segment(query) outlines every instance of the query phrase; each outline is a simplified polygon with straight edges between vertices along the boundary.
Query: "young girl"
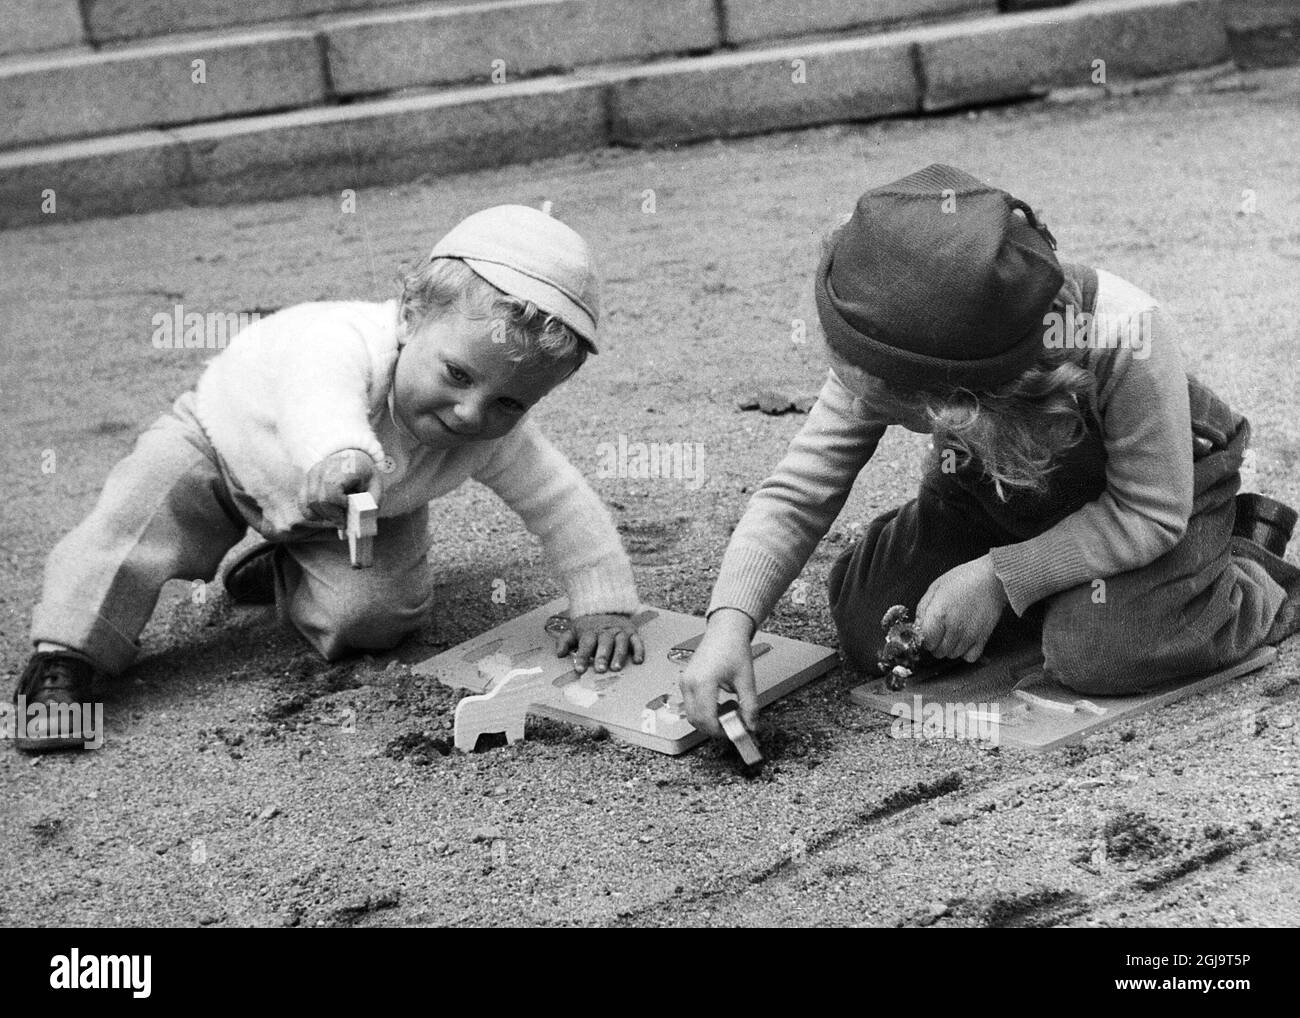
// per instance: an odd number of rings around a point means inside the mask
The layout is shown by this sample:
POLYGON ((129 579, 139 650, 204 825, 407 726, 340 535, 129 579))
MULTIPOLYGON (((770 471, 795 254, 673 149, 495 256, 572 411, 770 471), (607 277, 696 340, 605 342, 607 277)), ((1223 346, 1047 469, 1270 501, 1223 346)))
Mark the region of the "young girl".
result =
POLYGON ((1054 240, 1025 203, 954 168, 935 165, 862 195, 850 220, 832 235, 816 275, 816 300, 833 367, 810 416, 774 473, 756 492, 727 549, 709 608, 707 632, 682 680, 691 722, 715 735, 718 688, 735 690, 748 725, 757 720, 749 641, 831 526, 888 424, 933 435, 933 451, 915 500, 878 518, 830 570, 829 594, 846 668, 874 673, 883 645, 882 616, 895 603, 914 609, 928 657, 976 660, 986 648, 1040 633, 1047 672, 1084 695, 1119 695, 1226 666, 1300 628, 1300 569, 1282 560, 1287 534, 1269 548, 1248 538, 1253 523, 1236 498, 1250 426, 1203 385, 1187 376, 1164 313, 1147 294, 1110 273, 1057 262, 1054 240))

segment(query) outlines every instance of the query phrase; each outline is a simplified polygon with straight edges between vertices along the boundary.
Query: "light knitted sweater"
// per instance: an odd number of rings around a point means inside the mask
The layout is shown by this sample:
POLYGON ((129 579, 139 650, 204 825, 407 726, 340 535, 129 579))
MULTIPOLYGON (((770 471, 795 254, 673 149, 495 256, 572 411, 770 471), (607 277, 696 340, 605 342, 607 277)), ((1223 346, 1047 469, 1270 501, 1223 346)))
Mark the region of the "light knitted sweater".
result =
POLYGON ((390 457, 392 470, 380 473, 379 528, 382 536, 384 518, 408 513, 474 479, 486 485, 523 519, 563 578, 572 614, 633 613, 640 607, 629 561, 607 510, 579 472, 525 417, 504 437, 441 451, 419 444, 396 425, 391 412, 391 385, 399 353, 396 303, 326 302, 297 305, 253 323, 210 363, 198 383, 196 410, 199 420, 236 481, 263 509, 265 537, 281 537, 305 520, 296 501, 306 471, 328 455, 350 448, 365 450, 379 465, 390 457))
MULTIPOLYGON (((1193 500, 1193 453, 1186 372, 1164 313, 1150 296, 1118 277, 1100 270, 1095 314, 1112 319, 1150 312, 1146 349, 1074 350, 1079 363, 1109 359, 1111 371, 1095 402, 1107 454, 1105 492, 1034 539, 991 549, 994 568, 1017 615, 1050 594, 1145 565, 1171 548, 1185 533, 1193 500)), ((728 606, 748 613, 760 627, 788 586, 793 582, 844 506, 856 477, 872 456, 886 427, 896 422, 866 405, 831 371, 807 420, 774 472, 755 492, 727 547, 708 611, 728 606)))

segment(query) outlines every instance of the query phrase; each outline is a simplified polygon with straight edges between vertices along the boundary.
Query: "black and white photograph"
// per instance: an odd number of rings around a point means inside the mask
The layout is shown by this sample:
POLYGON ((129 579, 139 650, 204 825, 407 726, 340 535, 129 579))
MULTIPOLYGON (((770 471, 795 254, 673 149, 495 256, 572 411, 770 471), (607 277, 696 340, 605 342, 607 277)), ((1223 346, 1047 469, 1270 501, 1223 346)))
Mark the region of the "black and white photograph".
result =
POLYGON ((1300 926, 1300 93, 1300 1, 1241 0, 0 0, 0 682, 0 926, 44 934, 12 974, 43 1001, 181 1000, 164 930, 336 928, 1097 928, 1144 932, 1090 937, 1080 1002, 1162 991, 1232 999, 1266 988, 1270 938, 1240 932, 1300 926))

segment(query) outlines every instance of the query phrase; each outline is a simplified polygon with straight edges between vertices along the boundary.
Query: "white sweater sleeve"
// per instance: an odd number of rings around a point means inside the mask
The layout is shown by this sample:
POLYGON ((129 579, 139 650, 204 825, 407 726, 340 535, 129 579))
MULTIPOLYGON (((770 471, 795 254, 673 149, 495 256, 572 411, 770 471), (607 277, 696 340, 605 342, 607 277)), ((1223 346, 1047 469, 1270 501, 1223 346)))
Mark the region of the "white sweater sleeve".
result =
POLYGON ((529 531, 541 540, 546 555, 560 573, 569 597, 571 615, 615 613, 634 614, 640 606, 629 561, 616 529, 603 503, 578 471, 527 418, 500 441, 490 458, 472 476, 498 494, 522 519, 529 531))
POLYGON ((279 389, 275 415, 279 434, 294 464, 305 471, 329 455, 348 448, 362 449, 378 462, 385 454, 369 422, 371 395, 376 383, 370 352, 362 336, 352 327, 342 326, 336 329, 323 329, 312 335, 288 335, 275 339, 279 389))

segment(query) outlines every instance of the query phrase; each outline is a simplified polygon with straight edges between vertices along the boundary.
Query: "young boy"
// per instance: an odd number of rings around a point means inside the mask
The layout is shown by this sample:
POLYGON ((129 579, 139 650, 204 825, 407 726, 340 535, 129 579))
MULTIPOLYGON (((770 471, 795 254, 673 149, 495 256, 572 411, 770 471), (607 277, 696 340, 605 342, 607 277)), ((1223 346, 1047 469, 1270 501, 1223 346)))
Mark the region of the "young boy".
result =
POLYGON ((915 500, 875 519, 860 541, 843 553, 827 577, 831 607, 847 667, 867 673, 882 656, 881 616, 894 604, 914 611, 930 667, 940 659, 977 660, 987 643, 1039 638, 1047 673, 1085 695, 1124 695, 1235 663, 1263 644, 1275 644, 1300 629, 1300 569, 1282 558, 1296 514, 1269 499, 1237 500, 1249 423, 1186 372, 1166 317, 1152 298, 1114 274, 1057 261, 1054 239, 1024 202, 953 167, 935 165, 867 192, 828 245, 814 281, 819 315, 833 367, 806 423, 775 472, 756 492, 729 543, 713 593, 705 636, 683 676, 683 696, 691 722, 715 735, 718 687, 736 690, 745 722, 754 724, 756 709, 749 640, 828 531, 889 424, 932 435, 934 451, 915 500), (1288 521, 1269 543, 1254 540, 1261 507, 1288 521))
MULTIPOLYGON (((165 580, 212 579, 224 555, 252 528, 268 540, 233 564, 224 582, 237 603, 270 603, 329 661, 353 651, 390 649, 418 627, 432 605, 428 503, 474 478, 494 490, 539 538, 567 588, 573 626, 556 641, 559 655, 576 649, 575 668, 618 669, 645 653, 630 618, 639 604, 628 558, 603 504, 572 465, 526 418, 530 409, 597 351, 597 284, 587 245, 578 234, 545 213, 523 206, 499 206, 471 215, 440 240, 423 266, 404 279, 402 298, 382 303, 343 302, 300 304, 251 325, 211 362, 195 387, 141 435, 132 453, 112 470, 92 514, 56 546, 47 564, 43 596, 34 613, 32 635, 37 648, 15 691, 27 703, 78 704, 87 698, 95 671, 116 677, 130 665, 165 580), (371 569, 354 569, 336 530, 345 524, 348 493, 370 492, 379 506, 371 569)), ((31 725, 19 714, 18 748, 36 752, 84 744, 57 708, 31 725)))

